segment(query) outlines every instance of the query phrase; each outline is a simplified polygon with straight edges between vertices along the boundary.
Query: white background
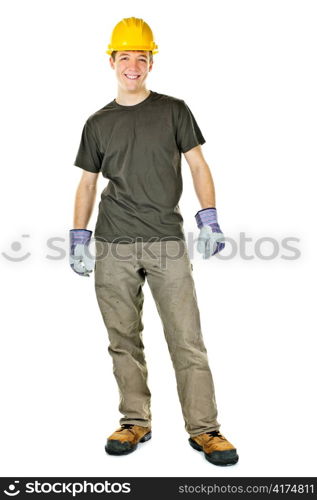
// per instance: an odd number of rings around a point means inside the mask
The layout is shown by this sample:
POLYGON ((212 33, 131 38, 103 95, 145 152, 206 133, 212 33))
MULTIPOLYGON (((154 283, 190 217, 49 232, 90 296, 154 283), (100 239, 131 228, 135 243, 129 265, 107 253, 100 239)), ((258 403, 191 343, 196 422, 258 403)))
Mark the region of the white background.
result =
MULTIPOLYGON (((1 10, 1 250, 2 320, 1 335, 1 476, 316 476, 316 194, 316 3, 312 1, 252 0, 176 1, 163 5, 146 1, 38 1, 3 3, 1 10), (219 223, 225 235, 237 241, 238 253, 227 260, 214 257, 204 262, 198 254, 192 256, 204 338, 215 383, 221 431, 238 448, 240 463, 228 468, 215 467, 189 446, 178 399, 173 369, 153 298, 145 284, 144 337, 152 396, 153 438, 125 457, 108 456, 103 449, 107 437, 119 426, 119 397, 107 348, 108 338, 96 301, 92 277, 82 279, 68 267, 68 231, 72 228, 74 196, 82 171, 73 165, 83 125, 88 116, 116 97, 116 80, 105 53, 113 26, 124 17, 141 17, 151 25, 159 49, 146 87, 187 101, 207 141, 202 148, 215 180, 219 223), (255 255, 254 244, 261 237, 276 238, 279 255, 266 260, 255 255), (296 237, 301 257, 293 261, 281 258, 291 253, 282 248, 282 239, 296 237), (247 246, 251 260, 244 259, 239 252, 239 233, 252 239, 247 246), (64 252, 48 249, 47 239, 58 238, 55 244, 64 252), (11 261, 28 253, 30 257, 18 262, 11 261)), ((200 209, 187 164, 183 157, 184 192, 180 203, 186 230, 197 232, 193 215, 200 209)), ((88 228, 94 230, 100 194, 107 181, 100 176, 95 209, 88 228)), ((272 250, 269 243, 260 249, 269 256, 272 250)), ((230 254, 229 243, 223 255, 230 254)))

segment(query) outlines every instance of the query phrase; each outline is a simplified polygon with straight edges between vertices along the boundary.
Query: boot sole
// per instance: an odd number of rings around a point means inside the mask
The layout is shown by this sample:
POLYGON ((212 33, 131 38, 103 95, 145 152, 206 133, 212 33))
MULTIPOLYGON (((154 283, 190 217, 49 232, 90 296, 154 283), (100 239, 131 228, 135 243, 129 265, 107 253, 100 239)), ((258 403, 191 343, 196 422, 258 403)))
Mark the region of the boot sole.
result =
POLYGON ((142 443, 148 441, 152 436, 151 430, 141 438, 138 443, 134 444, 129 444, 131 443, 127 442, 124 443, 118 440, 110 440, 105 447, 105 451, 109 454, 114 455, 125 455, 131 453, 136 450, 137 447, 139 443, 142 443))
POLYGON ((220 451, 215 451, 209 455, 203 451, 203 447, 190 438, 188 439, 189 443, 195 450, 203 452, 205 456, 206 460, 215 465, 222 466, 234 465, 238 462, 239 458, 235 449, 220 451))

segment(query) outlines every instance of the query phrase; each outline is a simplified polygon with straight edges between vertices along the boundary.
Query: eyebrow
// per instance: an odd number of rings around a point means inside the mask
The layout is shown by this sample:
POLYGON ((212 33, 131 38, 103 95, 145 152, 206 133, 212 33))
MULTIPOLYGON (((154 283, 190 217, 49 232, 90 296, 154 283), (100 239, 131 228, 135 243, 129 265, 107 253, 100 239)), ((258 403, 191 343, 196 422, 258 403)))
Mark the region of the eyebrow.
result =
MULTIPOLYGON (((124 53, 124 52, 120 54, 119 57, 126 55, 131 55, 128 53, 124 53)), ((139 53, 139 56, 143 56, 143 57, 147 58, 146 54, 141 53, 140 55, 139 53)))

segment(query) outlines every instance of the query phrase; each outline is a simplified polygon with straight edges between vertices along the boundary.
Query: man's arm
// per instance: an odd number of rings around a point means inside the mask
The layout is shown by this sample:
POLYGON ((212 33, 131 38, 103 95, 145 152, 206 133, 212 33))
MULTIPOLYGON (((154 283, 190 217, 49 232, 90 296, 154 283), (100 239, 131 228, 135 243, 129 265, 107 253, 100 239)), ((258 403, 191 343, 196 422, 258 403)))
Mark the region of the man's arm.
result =
POLYGON ((73 225, 73 229, 86 229, 94 206, 96 195, 97 188, 96 190, 97 181, 99 173, 94 173, 84 170, 76 192, 73 225))
POLYGON ((200 145, 199 145, 184 153, 184 155, 188 164, 190 168, 193 180, 195 191, 199 200, 202 209, 212 207, 216 207, 215 193, 215 189, 214 184, 211 173, 209 167, 204 158, 200 145))

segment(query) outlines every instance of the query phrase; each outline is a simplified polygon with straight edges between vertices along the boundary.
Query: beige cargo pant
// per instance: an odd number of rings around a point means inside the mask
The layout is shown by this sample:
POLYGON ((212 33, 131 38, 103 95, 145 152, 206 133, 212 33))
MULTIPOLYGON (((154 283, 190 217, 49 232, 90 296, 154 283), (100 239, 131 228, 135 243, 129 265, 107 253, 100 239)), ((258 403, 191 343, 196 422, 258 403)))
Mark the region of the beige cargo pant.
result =
POLYGON ((96 255, 95 272, 95 290, 98 303, 109 338, 108 351, 112 357, 114 374, 118 385, 120 399, 119 410, 123 416, 119 424, 128 423, 151 427, 151 394, 147 384, 148 373, 144 354, 142 312, 144 297, 142 289, 146 278, 154 299, 160 317, 176 377, 176 385, 186 430, 192 436, 217 429, 221 426, 217 421, 217 410, 213 380, 201 331, 200 319, 192 273, 192 268, 185 240, 124 243, 112 243, 95 240, 96 255))

